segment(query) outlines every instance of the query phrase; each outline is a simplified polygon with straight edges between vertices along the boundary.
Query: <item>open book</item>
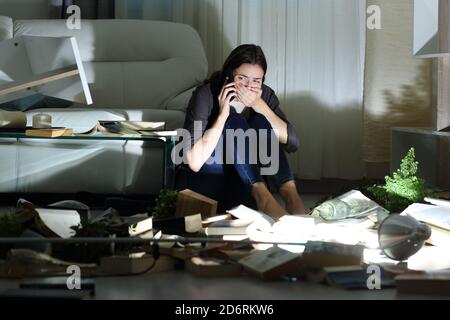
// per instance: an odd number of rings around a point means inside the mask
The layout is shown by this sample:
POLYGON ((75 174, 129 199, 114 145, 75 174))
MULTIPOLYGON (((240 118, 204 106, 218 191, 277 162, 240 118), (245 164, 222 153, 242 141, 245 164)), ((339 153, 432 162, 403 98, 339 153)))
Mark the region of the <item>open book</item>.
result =
MULTIPOLYGON (((265 214, 251 209, 243 205, 227 211, 240 222, 251 221, 246 228, 246 234, 249 239, 253 241, 280 243, 292 243, 287 245, 281 245, 279 246, 293 252, 301 252, 308 241, 326 241, 337 242, 350 245, 363 244, 370 248, 374 248, 378 247, 378 238, 376 230, 373 229, 375 222, 367 218, 361 219, 348 219, 337 221, 327 221, 319 216, 301 215, 286 215, 282 217, 277 221, 265 214)), ((272 247, 271 243, 255 245, 256 249, 266 249, 272 247)))
POLYGON ((446 206, 424 204, 420 203, 414 203, 407 207, 402 213, 403 214, 408 215, 426 224, 430 227, 432 232, 430 238, 426 242, 435 246, 450 248, 450 207, 446 206))
POLYGON ((76 133, 76 135, 93 135, 99 132, 106 135, 144 135, 156 131, 160 131, 165 130, 165 122, 155 122, 139 121, 117 120, 100 120, 93 128, 86 132, 76 133))
POLYGON ((433 227, 441 228, 450 232, 450 207, 448 207, 418 203, 414 203, 405 209, 403 213, 411 216, 416 219, 425 223, 433 227))

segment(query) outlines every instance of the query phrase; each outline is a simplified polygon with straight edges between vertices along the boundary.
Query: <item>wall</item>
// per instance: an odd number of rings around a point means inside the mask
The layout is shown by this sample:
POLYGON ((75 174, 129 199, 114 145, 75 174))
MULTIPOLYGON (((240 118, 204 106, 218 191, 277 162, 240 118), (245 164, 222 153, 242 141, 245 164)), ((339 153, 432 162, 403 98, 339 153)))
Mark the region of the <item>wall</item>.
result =
POLYGON ((364 97, 364 140, 363 151, 364 159, 369 168, 377 167, 386 169, 370 175, 385 175, 390 157, 390 128, 395 126, 404 127, 431 127, 433 119, 432 98, 432 61, 428 59, 413 58, 413 0, 367 0, 368 6, 373 4, 381 6, 382 30, 367 30, 366 41, 366 53, 364 97))
POLYGON ((44 19, 49 17, 49 0, 0 0, 0 15, 9 16, 13 17, 15 19, 44 19))

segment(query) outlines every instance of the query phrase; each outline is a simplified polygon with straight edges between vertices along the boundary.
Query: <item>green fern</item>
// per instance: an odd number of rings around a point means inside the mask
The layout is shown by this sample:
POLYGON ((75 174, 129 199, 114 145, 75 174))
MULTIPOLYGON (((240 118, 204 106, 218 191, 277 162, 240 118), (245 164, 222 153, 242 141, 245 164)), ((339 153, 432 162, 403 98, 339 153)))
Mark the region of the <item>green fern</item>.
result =
POLYGON ((402 211, 411 204, 417 202, 423 202, 425 197, 432 193, 426 189, 424 180, 416 176, 419 164, 415 159, 415 152, 414 148, 411 148, 401 162, 400 168, 395 172, 394 172, 392 177, 386 176, 385 179, 385 185, 375 185, 367 188, 367 190, 374 201, 375 201, 391 212, 396 212, 398 213, 402 211))

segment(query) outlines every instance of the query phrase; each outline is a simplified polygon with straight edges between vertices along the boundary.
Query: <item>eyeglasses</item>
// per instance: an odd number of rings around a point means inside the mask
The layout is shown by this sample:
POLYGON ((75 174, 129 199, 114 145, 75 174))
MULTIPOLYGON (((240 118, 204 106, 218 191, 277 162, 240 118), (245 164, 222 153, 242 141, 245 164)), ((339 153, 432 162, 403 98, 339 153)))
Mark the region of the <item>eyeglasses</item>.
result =
POLYGON ((247 86, 249 85, 253 87, 261 87, 262 83, 262 78, 251 78, 241 74, 238 74, 234 76, 234 81, 238 83, 241 83, 247 86))

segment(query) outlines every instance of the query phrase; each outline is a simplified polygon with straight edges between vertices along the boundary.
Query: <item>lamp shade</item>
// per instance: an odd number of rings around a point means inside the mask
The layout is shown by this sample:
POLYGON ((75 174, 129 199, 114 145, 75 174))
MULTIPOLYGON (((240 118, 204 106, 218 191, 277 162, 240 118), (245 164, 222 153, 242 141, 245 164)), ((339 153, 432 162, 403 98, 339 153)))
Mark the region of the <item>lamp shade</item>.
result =
POLYGON ((431 235, 431 231, 430 227, 409 216, 404 216, 397 214, 392 214, 383 220, 379 226, 378 235, 380 249, 383 251, 386 256, 394 260, 400 261, 405 260, 420 250, 425 242, 431 235))
POLYGON ((413 21, 414 27, 414 32, 413 51, 415 57, 429 58, 446 56, 450 56, 450 2, 447 0, 414 0, 414 17, 413 21))
POLYGON ((0 102, 9 102, 38 93, 43 95, 89 105, 93 103, 77 42, 75 37, 50 37, 26 35, 22 35, 0 42, 0 102))

